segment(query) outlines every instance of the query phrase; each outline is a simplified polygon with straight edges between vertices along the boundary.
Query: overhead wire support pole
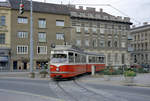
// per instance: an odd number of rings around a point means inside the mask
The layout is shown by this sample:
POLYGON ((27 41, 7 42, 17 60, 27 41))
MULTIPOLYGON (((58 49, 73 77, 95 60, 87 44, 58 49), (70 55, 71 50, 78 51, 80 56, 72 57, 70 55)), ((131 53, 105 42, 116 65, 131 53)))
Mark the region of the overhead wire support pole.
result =
POLYGON ((32 5, 33 7, 32 3, 32 0, 30 0, 30 73, 34 72, 33 71, 33 53, 34 55, 33 50, 33 21, 32 14, 33 10, 32 5))

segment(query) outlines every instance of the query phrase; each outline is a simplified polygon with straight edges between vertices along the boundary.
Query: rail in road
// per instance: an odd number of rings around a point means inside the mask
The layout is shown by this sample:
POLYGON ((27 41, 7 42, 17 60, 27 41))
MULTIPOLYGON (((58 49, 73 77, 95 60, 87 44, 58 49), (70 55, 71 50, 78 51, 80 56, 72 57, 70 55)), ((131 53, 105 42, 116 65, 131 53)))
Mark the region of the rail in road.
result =
POLYGON ((101 101, 99 100, 104 101, 127 101, 126 99, 120 98, 117 97, 112 95, 112 94, 107 93, 104 91, 99 91, 99 92, 89 89, 90 88, 86 86, 81 84, 81 83, 77 81, 79 80, 72 80, 70 81, 54 81, 49 83, 50 90, 51 88, 52 90, 55 94, 56 94, 59 99, 63 99, 65 101, 101 101))

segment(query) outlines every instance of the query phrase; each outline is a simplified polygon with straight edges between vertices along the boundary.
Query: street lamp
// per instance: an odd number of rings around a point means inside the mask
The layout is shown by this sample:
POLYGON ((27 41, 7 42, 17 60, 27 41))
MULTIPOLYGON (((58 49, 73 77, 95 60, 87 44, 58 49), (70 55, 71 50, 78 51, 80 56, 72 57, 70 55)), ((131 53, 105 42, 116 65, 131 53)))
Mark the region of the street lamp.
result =
POLYGON ((33 53, 34 55, 33 50, 33 24, 32 19, 33 21, 32 14, 33 11, 32 6, 32 0, 30 0, 30 73, 33 73, 33 53))

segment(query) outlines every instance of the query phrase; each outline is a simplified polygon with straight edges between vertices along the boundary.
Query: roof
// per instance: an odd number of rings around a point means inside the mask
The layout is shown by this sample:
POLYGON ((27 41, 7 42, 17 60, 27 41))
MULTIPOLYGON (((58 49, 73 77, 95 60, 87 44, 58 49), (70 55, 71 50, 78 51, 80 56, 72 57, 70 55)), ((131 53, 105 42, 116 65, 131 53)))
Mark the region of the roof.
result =
POLYGON ((96 11, 95 8, 86 7, 94 10, 86 10, 88 9, 84 10, 83 8, 81 9, 76 9, 74 5, 73 8, 71 5, 69 9, 70 9, 70 12, 75 12, 78 14, 76 15, 72 15, 71 13, 71 18, 74 19, 79 18, 80 19, 91 20, 100 21, 111 22, 120 23, 133 25, 132 24, 131 22, 127 22, 122 20, 116 20, 118 19, 114 16, 105 12, 101 11, 96 11), (94 16, 98 15, 102 17, 104 17, 104 16, 108 18, 106 19, 102 18, 98 18, 94 16), (80 13, 84 13, 86 15, 84 16, 80 16, 79 17, 80 13), (91 17, 92 14, 93 17, 91 17), (90 16, 88 15, 91 14, 90 16), (115 19, 112 19, 113 18, 115 19))
POLYGON ((150 29, 150 24, 146 24, 148 25, 145 25, 137 27, 131 29, 131 31, 137 30, 140 29, 138 30, 142 29, 140 30, 147 28, 145 29, 150 29))
POLYGON ((9 3, 6 1, 0 1, 0 7, 10 7, 9 3))
POLYGON ((148 25, 145 25, 137 27, 131 29, 130 32, 132 34, 136 34, 140 32, 142 32, 149 31, 150 29, 150 24, 146 24, 148 25))
MULTIPOLYGON (((69 11, 67 6, 63 5, 56 4, 46 3, 33 1, 33 12, 37 12, 48 13, 60 14, 65 15, 69 15, 69 11)), ((0 6, 10 7, 11 8, 17 10, 19 9, 19 5, 21 2, 21 0, 8 0, 4 3, 0 2, 0 6)), ((24 5, 24 10, 29 11, 30 9, 30 1, 26 0, 22 0, 24 5)))

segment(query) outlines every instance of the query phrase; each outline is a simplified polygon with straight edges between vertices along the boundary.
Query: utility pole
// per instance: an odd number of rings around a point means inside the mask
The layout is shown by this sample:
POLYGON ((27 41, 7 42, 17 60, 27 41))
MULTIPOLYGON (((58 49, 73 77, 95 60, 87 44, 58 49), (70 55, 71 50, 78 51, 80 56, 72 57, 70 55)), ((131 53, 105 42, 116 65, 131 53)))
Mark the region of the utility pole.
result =
POLYGON ((33 13, 32 4, 32 0, 30 0, 30 73, 33 73, 33 24, 32 11, 33 13))

